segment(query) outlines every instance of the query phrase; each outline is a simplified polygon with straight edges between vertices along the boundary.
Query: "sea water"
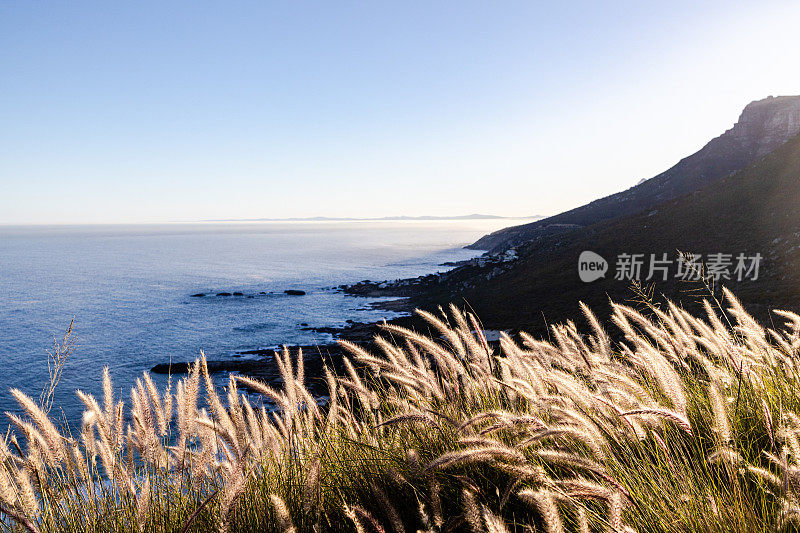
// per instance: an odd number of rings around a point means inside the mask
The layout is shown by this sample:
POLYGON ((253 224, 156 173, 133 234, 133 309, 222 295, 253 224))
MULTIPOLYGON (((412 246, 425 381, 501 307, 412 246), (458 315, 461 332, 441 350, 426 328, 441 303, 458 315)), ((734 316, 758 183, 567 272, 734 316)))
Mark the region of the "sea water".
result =
POLYGON ((47 353, 74 317, 75 349, 66 362, 55 396, 55 413, 73 423, 79 422, 82 408, 74 389, 100 395, 102 368, 108 365, 117 391, 125 401, 136 378, 159 362, 194 360, 203 351, 209 360, 231 358, 241 351, 266 348, 282 344, 303 345, 330 342, 332 337, 300 327, 344 326, 347 319, 366 323, 396 316, 393 312, 371 309, 369 299, 344 295, 331 287, 367 279, 378 280, 412 277, 447 270, 441 263, 472 258, 478 253, 462 247, 489 232, 520 221, 498 220, 427 221, 201 223, 153 225, 0 227, 0 412, 18 410, 8 390, 13 387, 37 398, 49 379, 47 353), (306 296, 284 295, 286 289, 306 290, 306 296), (215 296, 223 292, 241 292, 243 296, 215 296))

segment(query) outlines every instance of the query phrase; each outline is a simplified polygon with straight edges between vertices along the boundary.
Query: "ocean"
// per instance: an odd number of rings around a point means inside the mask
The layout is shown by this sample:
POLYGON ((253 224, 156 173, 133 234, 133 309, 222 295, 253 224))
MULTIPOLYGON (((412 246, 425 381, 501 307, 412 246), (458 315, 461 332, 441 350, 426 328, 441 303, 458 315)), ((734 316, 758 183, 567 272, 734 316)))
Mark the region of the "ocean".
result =
POLYGON ((331 342, 331 335, 302 330, 303 322, 310 327, 343 326, 347 320, 363 322, 394 318, 396 313, 369 308, 368 303, 377 300, 344 295, 332 288, 366 279, 379 280, 412 277, 447 270, 441 263, 466 259, 479 254, 462 247, 485 234, 521 221, 497 220, 420 221, 198 223, 153 225, 0 227, 0 412, 18 412, 8 389, 17 388, 37 399, 48 380, 48 353, 74 317, 75 349, 66 363, 55 397, 55 413, 76 425, 83 410, 74 390, 100 395, 102 367, 109 366, 117 393, 129 402, 129 391, 136 378, 159 362, 194 360, 203 351, 209 359, 227 359, 241 351, 282 345, 304 345, 331 342), (306 296, 287 296, 286 289, 306 290, 306 296), (242 296, 215 296, 222 292, 242 292, 242 296), (191 296, 198 292, 212 295, 201 298, 191 296))

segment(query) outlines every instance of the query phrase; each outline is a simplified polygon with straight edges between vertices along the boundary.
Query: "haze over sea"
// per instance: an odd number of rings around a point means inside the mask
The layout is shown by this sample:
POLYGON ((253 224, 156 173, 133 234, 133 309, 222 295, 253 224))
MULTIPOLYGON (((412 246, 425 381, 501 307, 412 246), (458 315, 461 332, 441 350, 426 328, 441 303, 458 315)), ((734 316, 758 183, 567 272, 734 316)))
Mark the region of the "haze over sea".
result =
POLYGON ((286 344, 299 345, 331 342, 331 335, 301 330, 301 322, 313 327, 345 325, 345 320, 375 321, 396 316, 393 312, 369 309, 367 304, 377 300, 347 296, 330 288, 366 279, 377 280, 411 277, 446 270, 440 263, 474 257, 476 252, 461 248, 484 234, 520 221, 506 220, 211 223, 153 225, 0 227, 0 369, 0 412, 17 410, 8 390, 14 386, 37 398, 48 377, 47 350, 53 348, 53 336, 61 337, 74 316, 77 345, 65 368, 54 402, 72 424, 79 420, 81 409, 74 389, 100 394, 102 368, 108 364, 117 390, 126 398, 137 376, 159 362, 193 360, 203 350, 209 359, 229 359, 238 351, 286 344), (191 298, 199 292, 215 295, 220 292, 242 292, 245 296, 191 298), (286 296, 285 289, 307 290, 307 296, 286 296))

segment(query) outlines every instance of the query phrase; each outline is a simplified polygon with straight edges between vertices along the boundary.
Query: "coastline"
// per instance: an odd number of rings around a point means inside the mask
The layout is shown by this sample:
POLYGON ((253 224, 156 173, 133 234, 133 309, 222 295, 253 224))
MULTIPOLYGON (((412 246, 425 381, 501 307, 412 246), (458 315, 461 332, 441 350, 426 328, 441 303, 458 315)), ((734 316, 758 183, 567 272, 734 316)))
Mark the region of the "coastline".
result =
MULTIPOLYGON (((316 327, 300 326, 301 330, 330 334, 333 338, 332 342, 323 344, 303 345, 285 345, 292 352, 303 351, 307 375, 312 379, 322 376, 323 362, 338 373, 345 371, 342 361, 346 351, 337 341, 344 340, 366 347, 372 345, 375 336, 379 333, 381 322, 355 322, 349 319, 346 326, 328 326, 316 327)), ((415 290, 438 279, 447 272, 390 281, 373 282, 366 280, 350 285, 339 285, 335 290, 356 298, 391 298, 386 300, 367 303, 368 308, 408 314, 386 321, 390 323, 407 322, 414 319, 413 313, 416 308, 413 301, 415 290)), ((274 361, 275 352, 280 352, 280 348, 271 347, 236 351, 231 359, 207 360, 208 371, 213 374, 226 373, 241 373, 274 385, 279 385, 281 380, 274 361)), ((155 364, 149 371, 155 374, 170 375, 187 373, 191 361, 155 364)), ((470 263, 471 260, 457 263, 445 263, 440 266, 455 267, 470 263)))
MULTIPOLYGON (((450 267, 445 271, 403 279, 376 281, 364 280, 356 283, 340 285, 331 289, 356 298, 382 298, 382 300, 367 303, 368 308, 406 314, 386 321, 390 323, 409 326, 418 322, 413 312, 420 306, 420 295, 436 286, 443 285, 450 280, 450 276, 465 267, 504 267, 516 259, 516 251, 512 250, 512 254, 486 254, 467 260, 443 263, 439 266, 450 267)), ((323 362, 338 372, 344 371, 342 359, 346 352, 337 341, 344 340, 366 347, 372 346, 374 338, 380 331, 381 322, 356 322, 347 319, 347 326, 300 327, 301 330, 330 334, 333 339, 330 343, 307 345, 285 345, 292 352, 303 351, 307 375, 312 378, 321 377, 323 362)), ((269 347, 234 352, 231 359, 207 360, 209 373, 241 373, 279 386, 281 380, 273 359, 274 355, 281 348, 269 347)), ((179 374, 187 372, 189 362, 157 364, 149 370, 156 374, 179 374)))
MULTIPOLYGON (((344 340, 360 345, 369 346, 378 332, 382 322, 354 322, 349 319, 346 326, 301 327, 300 330, 331 334, 333 341, 329 343, 308 345, 285 345, 293 354, 302 349, 307 374, 311 379, 322 376, 323 362, 338 373, 344 371, 342 358, 347 352, 337 341, 344 340)), ((271 384, 280 384, 281 380, 273 359, 276 352, 280 352, 281 348, 271 347, 236 351, 231 359, 223 359, 207 360, 208 371, 213 374, 234 372, 244 374, 271 384)), ((411 314, 415 310, 408 297, 402 296, 389 300, 367 303, 370 308, 411 314)), ((149 369, 153 374, 171 375, 187 373, 191 361, 160 363, 149 369)), ((346 285, 336 288, 354 297, 375 297, 365 291, 348 292, 346 285)), ((383 290, 381 296, 397 296, 383 290)), ((393 319, 388 322, 410 318, 406 316, 393 319)))

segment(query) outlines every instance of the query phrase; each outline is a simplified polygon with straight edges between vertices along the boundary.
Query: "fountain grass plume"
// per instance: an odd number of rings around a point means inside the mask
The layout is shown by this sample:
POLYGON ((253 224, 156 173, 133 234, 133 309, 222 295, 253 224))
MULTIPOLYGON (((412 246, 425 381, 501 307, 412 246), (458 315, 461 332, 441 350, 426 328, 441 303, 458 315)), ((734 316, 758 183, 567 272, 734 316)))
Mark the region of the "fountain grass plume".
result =
POLYGON ((496 344, 487 342, 477 318, 456 308, 420 313, 437 334, 433 337, 388 323, 371 347, 345 342, 344 375, 326 366, 319 377, 306 374, 303 354, 284 349, 274 357, 281 383, 264 383, 245 376, 232 376, 221 395, 202 355, 185 374, 160 390, 145 373, 126 399, 116 399, 108 369, 103 372, 103 406, 91 395, 77 392, 85 406, 81 429, 74 435, 48 416, 54 384, 37 401, 14 389, 22 414, 9 415, 13 427, 0 442, 0 528, 9 531, 141 531, 394 532, 409 531, 686 532, 800 531, 800 316, 784 310, 775 314, 786 322, 782 329, 758 325, 727 291, 723 301, 704 306, 705 316, 694 316, 674 303, 640 312, 617 304, 608 328, 583 304, 590 331, 582 333, 574 323, 552 326, 551 340, 505 336, 496 344))

